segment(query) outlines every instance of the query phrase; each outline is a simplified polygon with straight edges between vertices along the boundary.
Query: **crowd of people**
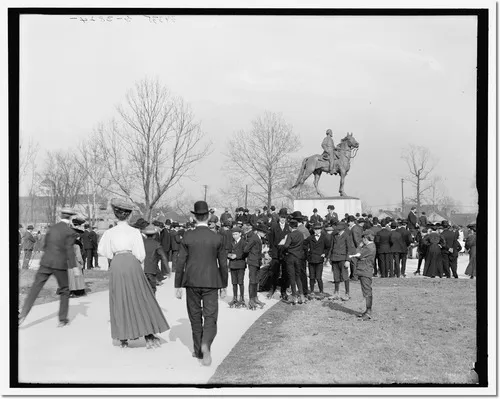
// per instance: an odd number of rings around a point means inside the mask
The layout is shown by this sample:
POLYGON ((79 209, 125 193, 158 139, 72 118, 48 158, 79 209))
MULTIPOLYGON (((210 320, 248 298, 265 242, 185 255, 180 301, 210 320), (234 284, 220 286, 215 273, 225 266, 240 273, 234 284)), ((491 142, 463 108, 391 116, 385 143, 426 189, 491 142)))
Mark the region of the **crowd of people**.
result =
MULTIPOLYGON (((195 202, 192 220, 184 224, 168 220, 164 221, 139 219, 133 224, 128 223, 134 206, 121 200, 112 200, 111 205, 117 220, 98 240, 96 233, 85 220, 76 216, 74 211, 66 208, 61 211, 61 222, 50 227, 45 235, 41 261, 34 283, 19 315, 19 324, 23 322, 45 282, 53 273, 58 281, 60 299, 59 326, 67 326, 68 300, 70 296, 85 294, 83 270, 98 267, 98 254, 109 260, 109 292, 111 335, 123 347, 128 347, 128 340, 144 337, 148 348, 159 346, 161 341, 154 335, 170 329, 155 296, 157 287, 175 271, 176 298, 182 298, 182 288, 186 288, 186 302, 192 329, 194 348, 193 355, 207 365, 211 363, 210 346, 215 337, 218 309, 217 295, 225 296, 230 274, 233 293, 229 306, 253 309, 266 306, 258 299, 257 291, 266 291, 268 300, 280 289, 280 299, 292 305, 303 304, 313 299, 349 301, 350 297, 350 281, 358 281, 366 301, 366 310, 358 315, 361 320, 371 320, 373 300, 372 278, 406 277, 406 261, 413 247, 417 247, 418 267, 415 273, 432 278, 438 277, 457 278, 457 258, 461 250, 459 226, 452 226, 446 221, 434 224, 426 222, 425 215, 417 216, 416 209, 412 208, 406 219, 379 219, 369 214, 337 216, 334 205, 329 205, 325 217, 313 208, 310 218, 299 211, 289 212, 285 207, 277 211, 274 206, 250 214, 246 208, 237 208, 234 217, 227 208, 219 219, 204 201, 195 202), (332 268, 334 284, 333 294, 325 293, 322 278, 324 266, 332 268), (248 302, 245 298, 244 277, 248 268, 248 302), (340 295, 341 282, 345 291, 340 295)), ((473 279, 475 275, 475 224, 470 224, 465 242, 470 258, 466 273, 473 279)), ((29 226, 19 241, 25 252, 23 269, 36 241, 32 234, 33 226, 29 226)))

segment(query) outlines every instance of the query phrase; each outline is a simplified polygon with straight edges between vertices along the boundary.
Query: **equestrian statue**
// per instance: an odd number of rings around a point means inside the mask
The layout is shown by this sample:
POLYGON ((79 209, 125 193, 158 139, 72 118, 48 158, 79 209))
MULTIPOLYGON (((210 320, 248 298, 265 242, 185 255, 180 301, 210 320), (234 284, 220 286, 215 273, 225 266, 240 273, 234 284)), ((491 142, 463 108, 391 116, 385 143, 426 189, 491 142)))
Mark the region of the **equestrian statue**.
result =
POLYGON ((318 154, 312 155, 304 159, 296 182, 291 188, 296 188, 302 186, 311 174, 314 174, 314 186, 319 196, 323 196, 319 190, 318 185, 322 172, 326 172, 331 174, 340 175, 340 185, 339 190, 340 196, 347 196, 343 189, 344 185, 345 177, 350 169, 350 160, 356 156, 359 144, 354 138, 352 133, 348 133, 337 146, 334 146, 332 129, 326 130, 326 136, 322 143, 323 154, 318 154))

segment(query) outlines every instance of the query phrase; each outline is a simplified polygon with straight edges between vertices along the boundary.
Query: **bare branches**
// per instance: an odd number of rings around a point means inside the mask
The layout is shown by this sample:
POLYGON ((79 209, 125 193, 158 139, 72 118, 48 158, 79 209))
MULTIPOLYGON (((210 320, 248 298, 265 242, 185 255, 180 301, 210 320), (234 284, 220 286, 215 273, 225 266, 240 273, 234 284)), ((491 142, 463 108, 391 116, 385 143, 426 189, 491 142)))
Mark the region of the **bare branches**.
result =
POLYGON ((167 88, 157 80, 144 79, 136 84, 134 88, 127 93, 124 105, 118 107, 119 120, 110 122, 106 127, 102 126, 98 128, 99 145, 102 149, 102 160, 108 172, 110 191, 116 195, 125 196, 138 205, 144 205, 149 213, 167 191, 188 175, 193 166, 210 152, 211 143, 202 144, 203 136, 200 124, 196 122, 190 107, 181 98, 172 96, 167 88))
POLYGON ((410 145, 407 149, 403 150, 402 158, 406 161, 408 167, 409 173, 408 177, 405 179, 415 188, 415 194, 414 201, 417 207, 417 211, 419 212, 422 201, 426 192, 431 189, 431 185, 424 186, 424 182, 429 179, 429 176, 435 167, 435 163, 428 148, 421 146, 410 145))
POLYGON ((290 163, 289 154, 294 152, 299 148, 300 143, 297 135, 293 133, 292 126, 286 123, 280 114, 265 112, 263 116, 258 117, 252 122, 252 129, 248 133, 242 130, 236 133, 229 143, 226 155, 229 162, 229 169, 235 176, 239 175, 251 182, 255 196, 270 205, 276 188, 283 185, 290 173, 290 163))
POLYGON ((19 171, 20 183, 24 180, 30 172, 33 173, 35 168, 36 159, 39 151, 39 144, 31 138, 26 142, 28 143, 23 143, 23 140, 20 136, 20 148, 19 167, 19 171))

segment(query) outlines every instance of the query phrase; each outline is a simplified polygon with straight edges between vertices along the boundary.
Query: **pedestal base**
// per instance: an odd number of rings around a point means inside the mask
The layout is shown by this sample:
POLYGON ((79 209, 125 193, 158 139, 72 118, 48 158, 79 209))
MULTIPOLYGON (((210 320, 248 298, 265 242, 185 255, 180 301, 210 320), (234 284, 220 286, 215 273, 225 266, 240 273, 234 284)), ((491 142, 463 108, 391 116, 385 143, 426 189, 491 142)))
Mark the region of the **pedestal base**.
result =
POLYGON ((328 213, 327 208, 328 205, 334 205, 335 209, 334 211, 338 214, 339 220, 343 218, 345 214, 354 215, 357 213, 362 213, 361 201, 359 198, 351 197, 342 197, 338 196, 336 197, 308 198, 294 200, 294 210, 299 211, 304 215, 310 217, 313 213, 313 209, 317 207, 318 213, 323 217, 328 213))

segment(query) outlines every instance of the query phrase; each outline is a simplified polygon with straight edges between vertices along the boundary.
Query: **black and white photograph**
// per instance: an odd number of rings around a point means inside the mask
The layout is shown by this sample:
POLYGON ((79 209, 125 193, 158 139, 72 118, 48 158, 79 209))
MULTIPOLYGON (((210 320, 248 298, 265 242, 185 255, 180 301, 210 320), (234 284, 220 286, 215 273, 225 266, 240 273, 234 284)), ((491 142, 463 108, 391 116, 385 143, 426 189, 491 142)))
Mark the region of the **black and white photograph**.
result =
POLYGON ((496 391, 496 80, 496 5, 492 0, 456 4, 441 2, 422 8, 404 1, 400 8, 328 2, 289 4, 275 2, 261 8, 246 3, 201 5, 138 4, 103 9, 104 4, 67 4, 8 7, 9 141, 9 257, 10 349, 9 394, 86 393, 86 389, 140 387, 143 394, 215 394, 199 388, 220 388, 221 394, 254 393, 249 387, 270 389, 264 394, 381 394, 365 388, 381 386, 386 394, 417 395, 493 395, 496 391))

